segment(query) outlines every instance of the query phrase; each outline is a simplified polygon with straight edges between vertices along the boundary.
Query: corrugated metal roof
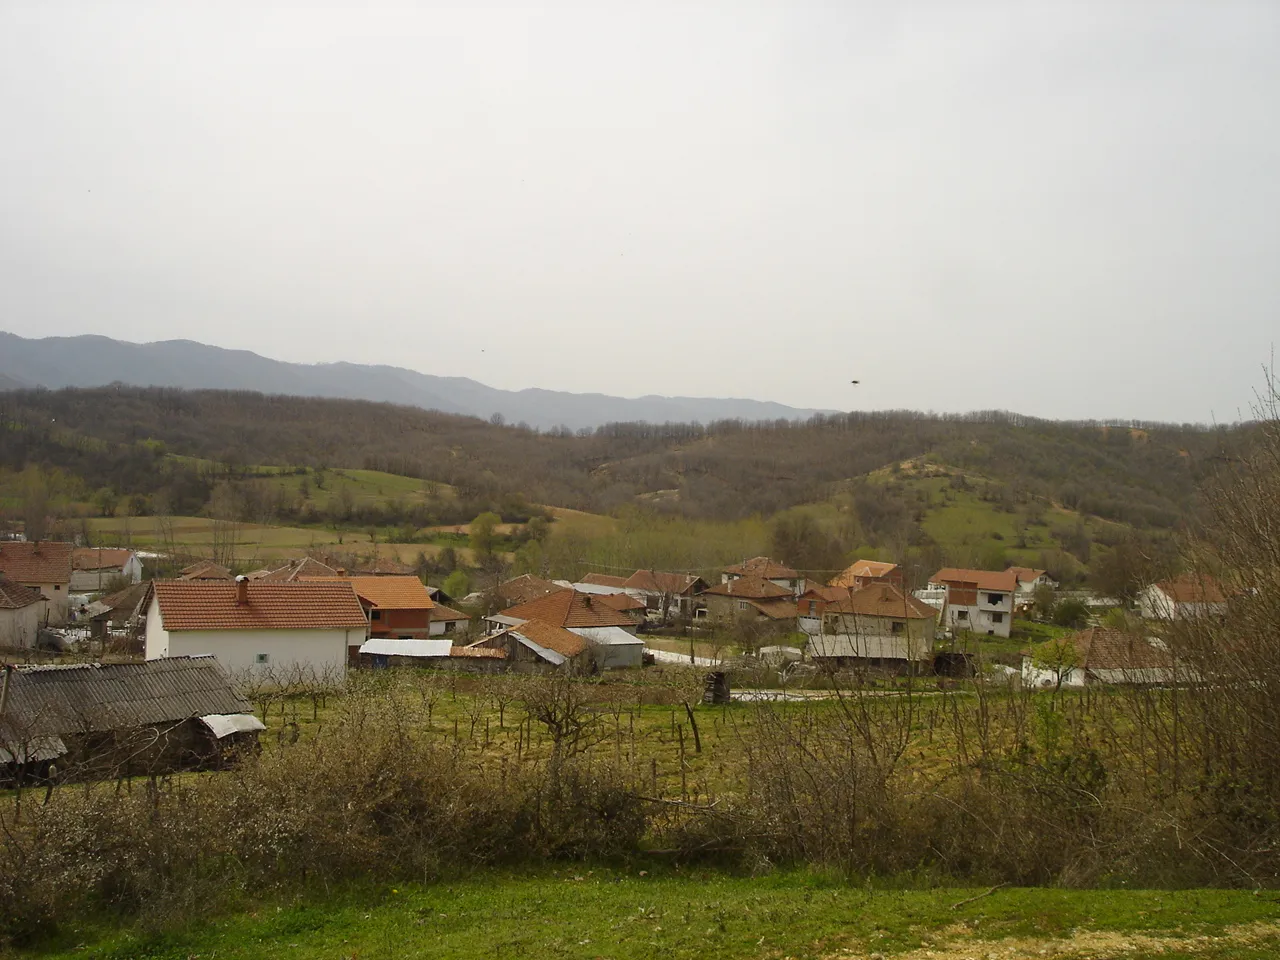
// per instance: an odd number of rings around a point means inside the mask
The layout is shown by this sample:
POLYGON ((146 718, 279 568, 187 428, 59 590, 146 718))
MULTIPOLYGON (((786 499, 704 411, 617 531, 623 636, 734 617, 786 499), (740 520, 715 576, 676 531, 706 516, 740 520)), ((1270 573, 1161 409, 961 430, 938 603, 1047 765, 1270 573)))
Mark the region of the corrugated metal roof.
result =
POLYGON ((382 655, 418 657, 449 657, 452 643, 450 638, 435 639, 415 638, 404 639, 390 638, 373 638, 366 641, 360 648, 360 653, 382 655))
POLYGON ((5 712, 0 719, 0 739, 11 741, 88 732, 125 729, 216 714, 252 713, 252 706, 234 688, 214 657, 175 657, 138 663, 19 667, 12 674, 5 712))
POLYGON ((619 627, 587 627, 585 628, 569 628, 569 631, 594 643, 611 646, 630 645, 644 645, 644 641, 619 627))

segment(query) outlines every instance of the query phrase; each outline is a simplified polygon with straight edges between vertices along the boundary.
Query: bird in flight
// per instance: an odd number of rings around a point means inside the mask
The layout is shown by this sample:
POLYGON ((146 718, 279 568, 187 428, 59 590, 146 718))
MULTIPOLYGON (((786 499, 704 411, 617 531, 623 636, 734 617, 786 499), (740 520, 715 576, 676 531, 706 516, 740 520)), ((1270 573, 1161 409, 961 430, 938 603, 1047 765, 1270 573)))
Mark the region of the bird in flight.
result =
POLYGON ((856 385, 860 384, 860 380, 853 380, 852 379, 851 384, 856 385))

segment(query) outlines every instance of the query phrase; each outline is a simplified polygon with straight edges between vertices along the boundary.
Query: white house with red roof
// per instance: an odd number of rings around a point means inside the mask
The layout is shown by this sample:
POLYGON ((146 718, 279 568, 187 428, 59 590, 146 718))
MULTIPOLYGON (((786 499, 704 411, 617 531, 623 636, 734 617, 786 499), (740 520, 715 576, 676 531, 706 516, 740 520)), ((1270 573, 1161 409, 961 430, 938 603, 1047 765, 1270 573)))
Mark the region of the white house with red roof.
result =
POLYGON ((988 571, 959 568, 944 568, 930 577, 929 588, 946 590, 944 623, 947 628, 1006 638, 1010 636, 1014 612, 1014 600, 1018 585, 1018 576, 1014 570, 988 571))
POLYGON ((1186 574, 1152 584, 1143 590, 1138 597, 1138 606, 1143 617, 1147 619, 1169 620, 1186 619, 1207 616, 1222 616, 1227 612, 1228 592, 1218 580, 1206 574, 1186 574))
POLYGON ((0 541, 0 574, 17 583, 39 591, 48 602, 47 622, 63 625, 69 618, 73 544, 54 541, 0 541))
POLYGON ((72 551, 72 570, 70 584, 71 591, 77 593, 100 593, 120 577, 135 585, 142 580, 142 565, 135 551, 126 548, 78 547, 72 551))
POLYGON ((301 666, 337 677, 345 676, 350 647, 359 648, 367 637, 369 622, 351 580, 336 579, 282 582, 251 581, 243 577, 233 581, 155 581, 146 600, 145 655, 148 660, 177 656, 214 655, 228 672, 286 672, 301 666))

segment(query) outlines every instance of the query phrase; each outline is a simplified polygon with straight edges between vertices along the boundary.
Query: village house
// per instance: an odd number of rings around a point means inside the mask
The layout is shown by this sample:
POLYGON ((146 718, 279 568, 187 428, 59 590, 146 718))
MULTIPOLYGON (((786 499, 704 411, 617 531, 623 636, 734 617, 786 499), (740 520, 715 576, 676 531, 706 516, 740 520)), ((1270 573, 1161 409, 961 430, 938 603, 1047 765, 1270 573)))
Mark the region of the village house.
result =
POLYGON ((38 633, 45 621, 49 604, 40 590, 25 586, 0 575, 0 649, 15 650, 28 650, 35 647, 38 633))
POLYGON ((503 582, 496 587, 494 592, 498 600, 503 606, 508 607, 524 604, 565 589, 563 586, 531 574, 525 574, 503 582))
POLYGON ((1226 615, 1228 599, 1227 592, 1215 578, 1205 574, 1186 574, 1150 585, 1139 594, 1138 604, 1141 615, 1146 619, 1161 620, 1176 620, 1208 616, 1213 617, 1226 615))
POLYGON ((69 590, 74 593, 100 593, 113 584, 122 580, 132 584, 138 584, 142 578, 142 565, 136 553, 131 549, 94 547, 90 548, 74 548, 72 555, 72 571, 69 590))
POLYGON ((971 631, 975 633, 1006 638, 1010 636, 1014 612, 1014 597, 1017 587, 1017 575, 1011 570, 997 572, 945 567, 930 578, 929 588, 946 590, 945 626, 953 630, 971 631))
POLYGON ((849 591, 845 596, 824 602, 818 618, 810 616, 801 619, 801 626, 810 636, 806 654, 814 660, 834 662, 843 667, 863 662, 876 666, 894 666, 906 668, 932 659, 937 622, 935 609, 888 583, 874 582, 860 589, 849 591))
POLYGON ((789 622, 794 622, 797 615, 797 601, 790 588, 758 576, 751 575, 735 577, 709 588, 701 594, 707 619, 724 625, 744 618, 753 620, 768 621, 784 626, 789 622))
MULTIPOLYGON (((370 575, 338 579, 352 585, 369 620, 368 638, 420 639, 430 637, 430 623, 434 605, 424 585, 416 576, 370 575)), ((361 645, 366 638, 361 636, 349 650, 349 661, 352 666, 357 664, 361 645)), ((332 581, 336 578, 321 578, 313 582, 332 581)))
POLYGON ((9 780, 51 779, 77 780, 165 773, 223 765, 242 751, 254 750, 263 724, 252 714, 251 705, 235 690, 218 662, 212 657, 177 657, 159 661, 112 664, 77 664, 7 668, 0 693, 0 761, 9 780))
POLYGON ((446 636, 454 637, 467 632, 471 619, 468 615, 445 605, 433 598, 433 606, 431 612, 429 636, 434 637, 446 636))
POLYGON ((351 581, 338 579, 267 583, 241 578, 233 582, 154 581, 147 604, 144 653, 147 660, 186 655, 213 655, 232 675, 242 672, 284 671, 301 666, 340 677, 344 677, 351 647, 358 649, 367 636, 369 622, 351 581))
POLYGON ((52 541, 2 541, 0 545, 0 575, 23 586, 37 590, 49 601, 45 618, 48 623, 56 625, 65 624, 70 618, 70 585, 72 573, 72 556, 74 544, 52 541))
POLYGON ((693 618, 700 601, 696 598, 710 586, 702 578, 696 575, 664 572, 650 569, 635 571, 623 584, 623 590, 642 602, 649 618, 665 622, 674 616, 689 619, 693 618))
POLYGON ((530 619, 503 629, 473 644, 472 648, 499 650, 503 652, 506 668, 518 672, 528 672, 549 669, 566 669, 576 672, 589 672, 593 665, 590 643, 584 638, 560 626, 537 619, 530 619))
POLYGON ((900 589, 904 588, 902 568, 894 563, 859 559, 827 583, 829 586, 853 589, 860 589, 873 583, 889 583, 900 589))
POLYGON ((612 607, 598 595, 584 594, 570 588, 557 587, 555 591, 532 601, 511 607, 485 618, 487 633, 491 634, 529 620, 537 620, 569 630, 592 627, 618 627, 633 636, 638 630, 639 620, 612 607))
POLYGON ((1014 599, 1016 609, 1020 610, 1029 609, 1033 604, 1036 591, 1043 587, 1058 589, 1059 583, 1051 578, 1046 571, 1042 570, 1015 566, 1008 569, 1015 574, 1017 584, 1014 599))
POLYGON ((761 556, 747 560, 740 564, 728 567, 722 572, 722 584, 744 578, 760 578, 790 591, 793 597, 798 598, 805 588, 805 580, 798 572, 766 557, 761 556))
POLYGON ((1095 684, 1160 684, 1172 682, 1177 666, 1166 644, 1161 640, 1115 629, 1093 627, 1059 640, 1050 640, 1022 653, 1021 682, 1035 688, 1078 688, 1095 684))
POLYGON ((179 572, 178 579, 188 581, 230 581, 234 579, 230 569, 211 560, 199 560, 183 568, 179 572))
POLYGON ((359 576, 411 576, 417 573, 415 568, 396 559, 384 556, 374 558, 371 562, 365 563, 353 572, 359 576))
MULTIPOLYGON (((82 619, 89 622, 91 639, 106 641, 116 632, 124 633, 130 647, 141 634, 145 618, 145 602, 150 592, 150 583, 135 584, 118 592, 103 597, 88 605, 82 619)), ((143 652, 138 648, 137 653, 143 652)))

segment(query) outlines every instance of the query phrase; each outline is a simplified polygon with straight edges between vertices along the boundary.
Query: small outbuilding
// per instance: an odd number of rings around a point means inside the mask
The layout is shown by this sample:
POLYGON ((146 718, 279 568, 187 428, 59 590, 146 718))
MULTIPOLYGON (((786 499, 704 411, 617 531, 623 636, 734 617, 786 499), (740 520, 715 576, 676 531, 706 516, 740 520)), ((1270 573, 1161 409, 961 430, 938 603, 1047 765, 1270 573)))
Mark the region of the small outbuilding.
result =
POLYGON ((251 705, 233 686, 215 658, 208 656, 119 664, 85 664, 6 667, 0 691, 0 768, 8 781, 49 778, 78 780, 156 774, 221 766, 243 751, 256 749, 258 734, 265 726, 253 715, 251 705))

